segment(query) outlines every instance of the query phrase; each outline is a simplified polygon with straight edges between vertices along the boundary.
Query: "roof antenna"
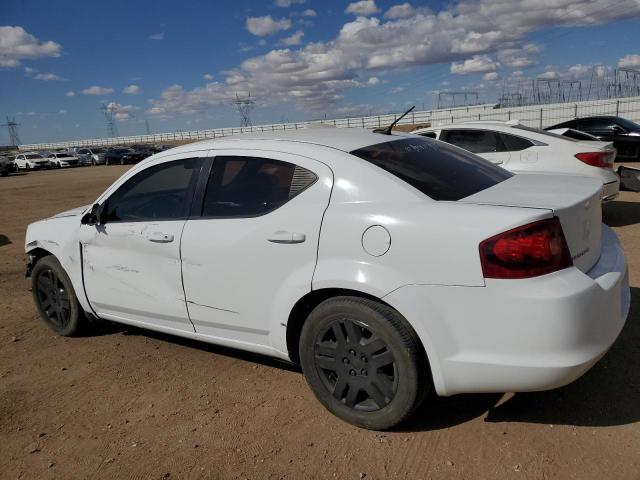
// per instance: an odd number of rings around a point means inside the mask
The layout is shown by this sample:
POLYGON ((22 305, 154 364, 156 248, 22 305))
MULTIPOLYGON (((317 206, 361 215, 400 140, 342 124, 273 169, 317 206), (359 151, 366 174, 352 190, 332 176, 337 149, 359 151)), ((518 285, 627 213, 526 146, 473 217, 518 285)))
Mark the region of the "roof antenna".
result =
POLYGON ((387 127, 374 129, 373 132, 375 133, 379 133, 387 135, 391 135, 392 129, 397 123, 415 108, 415 105, 408 110, 404 113, 387 127))

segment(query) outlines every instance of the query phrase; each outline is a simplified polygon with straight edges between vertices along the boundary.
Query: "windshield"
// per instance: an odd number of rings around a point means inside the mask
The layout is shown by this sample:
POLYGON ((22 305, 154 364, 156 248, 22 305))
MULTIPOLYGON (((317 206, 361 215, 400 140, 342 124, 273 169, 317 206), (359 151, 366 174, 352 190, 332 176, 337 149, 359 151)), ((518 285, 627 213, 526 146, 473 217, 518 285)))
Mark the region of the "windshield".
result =
POLYGON ((29 154, 24 156, 26 157, 24 158, 29 159, 39 159, 44 158, 40 155, 38 154, 29 154))
POLYGON ((72 155, 69 153, 59 153, 55 155, 57 156, 55 157, 60 158, 64 158, 69 157, 72 155))
POLYGON ((618 117, 615 121, 617 123, 621 126, 627 130, 632 131, 636 131, 640 130, 640 125, 634 122, 627 119, 618 117))
POLYGON ((95 148, 91 149, 92 153, 97 154, 103 153, 104 151, 104 149, 102 148, 95 148))
POLYGON ((464 150, 445 143, 430 139, 418 137, 391 141, 358 149, 350 153, 381 168, 411 185, 434 200, 447 200, 456 201, 491 187, 511 177, 511 173, 494 165, 483 159, 464 150))

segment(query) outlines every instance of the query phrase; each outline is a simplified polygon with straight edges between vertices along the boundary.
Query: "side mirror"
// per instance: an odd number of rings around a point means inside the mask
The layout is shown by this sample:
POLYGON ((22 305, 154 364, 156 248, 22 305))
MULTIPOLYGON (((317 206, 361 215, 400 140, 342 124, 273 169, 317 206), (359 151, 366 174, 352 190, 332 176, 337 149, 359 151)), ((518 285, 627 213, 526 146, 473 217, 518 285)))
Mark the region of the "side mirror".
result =
POLYGON ((81 224, 86 225, 91 225, 100 224, 101 205, 96 203, 92 206, 91 210, 85 213, 81 219, 81 224))

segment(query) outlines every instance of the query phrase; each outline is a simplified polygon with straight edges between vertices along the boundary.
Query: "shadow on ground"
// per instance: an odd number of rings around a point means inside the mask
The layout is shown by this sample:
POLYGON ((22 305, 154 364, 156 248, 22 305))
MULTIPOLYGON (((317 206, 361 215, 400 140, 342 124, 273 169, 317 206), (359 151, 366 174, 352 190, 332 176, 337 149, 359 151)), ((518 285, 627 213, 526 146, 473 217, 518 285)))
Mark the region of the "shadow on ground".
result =
POLYGON ((3 246, 13 243, 11 241, 6 235, 0 234, 0 247, 3 246))
POLYGON ((640 208, 637 202, 616 201, 603 205, 603 222, 611 227, 621 227, 640 223, 640 208))
MULTIPOLYGON (((601 427, 630 424, 640 421, 640 288, 631 288, 631 309, 627 323, 620 336, 608 354, 580 379, 565 387, 545 392, 519 393, 499 405, 503 393, 489 394, 459 395, 446 398, 431 395, 420 409, 396 430, 410 432, 437 430, 452 427, 485 415, 485 422, 512 422, 601 427)), ((269 357, 139 328, 107 322, 98 322, 90 335, 101 335, 120 334, 143 336, 249 362, 300 373, 301 369, 295 365, 269 357)))

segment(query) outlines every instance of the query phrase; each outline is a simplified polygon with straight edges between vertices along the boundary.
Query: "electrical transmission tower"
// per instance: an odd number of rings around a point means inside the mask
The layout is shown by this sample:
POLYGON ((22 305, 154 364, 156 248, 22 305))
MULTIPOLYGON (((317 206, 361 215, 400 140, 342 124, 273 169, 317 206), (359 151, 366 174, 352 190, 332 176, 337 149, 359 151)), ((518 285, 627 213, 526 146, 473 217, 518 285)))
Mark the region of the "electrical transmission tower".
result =
POLYGON ((150 129, 149 123, 148 119, 145 119, 145 122, 146 134, 149 135, 151 134, 150 129))
POLYGON ((108 137, 114 138, 119 136, 118 129, 115 120, 114 114, 115 112, 112 104, 105 104, 103 103, 101 107, 106 121, 107 133, 108 137))
POLYGON ((20 124, 16 123, 15 118, 11 119, 7 115, 6 120, 6 124, 3 124, 2 127, 7 127, 9 134, 10 143, 13 147, 21 144, 20 138, 18 132, 18 128, 17 128, 20 124))
POLYGON ((254 108, 255 102, 251 97, 251 93, 249 92, 248 96, 243 98, 236 93, 236 100, 232 102, 237 109, 239 113, 240 117, 240 127, 248 127, 252 126, 251 117, 250 118, 251 110, 254 108))

